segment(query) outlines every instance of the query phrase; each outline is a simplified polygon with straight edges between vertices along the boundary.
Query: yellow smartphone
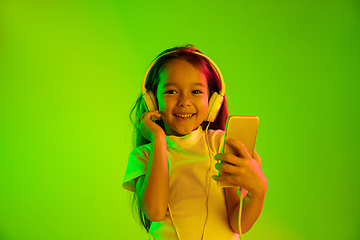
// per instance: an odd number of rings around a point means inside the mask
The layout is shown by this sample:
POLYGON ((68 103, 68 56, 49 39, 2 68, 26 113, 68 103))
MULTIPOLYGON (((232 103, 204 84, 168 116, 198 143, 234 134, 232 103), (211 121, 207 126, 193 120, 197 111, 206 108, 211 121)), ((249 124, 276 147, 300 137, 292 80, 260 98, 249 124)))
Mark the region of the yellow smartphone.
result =
MULTIPOLYGON (((254 148, 256 139, 259 122, 259 118, 256 116, 249 116, 231 115, 227 120, 225 132, 225 137, 229 137, 234 139, 240 142, 244 145, 251 156, 253 157, 254 148)), ((224 141, 222 149, 222 153, 230 153, 236 155, 235 149, 231 146, 225 143, 224 141)), ((226 183, 218 182, 218 185, 222 187, 233 187, 237 185, 226 183)), ((227 173, 223 172, 219 170, 219 176, 229 175, 227 173)))

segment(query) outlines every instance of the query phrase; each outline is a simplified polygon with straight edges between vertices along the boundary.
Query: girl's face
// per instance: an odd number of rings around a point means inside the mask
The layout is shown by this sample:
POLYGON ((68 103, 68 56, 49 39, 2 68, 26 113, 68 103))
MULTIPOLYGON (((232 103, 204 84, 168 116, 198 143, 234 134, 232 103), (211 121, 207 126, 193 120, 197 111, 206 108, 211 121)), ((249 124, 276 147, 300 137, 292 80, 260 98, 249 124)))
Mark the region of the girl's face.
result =
POLYGON ((185 135, 198 128, 198 127, 205 119, 208 109, 209 89, 207 84, 207 80, 204 74, 188 62, 180 59, 172 60, 172 61, 165 66, 160 74, 160 79, 157 91, 157 96, 159 110, 165 125, 165 133, 168 135, 176 135, 178 136, 185 135))

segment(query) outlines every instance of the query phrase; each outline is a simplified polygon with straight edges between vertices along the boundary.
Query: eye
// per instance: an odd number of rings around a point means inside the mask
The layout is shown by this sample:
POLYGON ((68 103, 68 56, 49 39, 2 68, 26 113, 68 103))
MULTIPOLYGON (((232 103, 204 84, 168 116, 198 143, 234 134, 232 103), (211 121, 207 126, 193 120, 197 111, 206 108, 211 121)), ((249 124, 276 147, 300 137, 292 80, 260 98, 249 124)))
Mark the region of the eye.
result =
POLYGON ((174 94, 178 93, 174 90, 169 90, 164 93, 166 94, 174 94))
POLYGON ((199 94, 204 93, 200 90, 194 90, 193 93, 195 94, 199 94))

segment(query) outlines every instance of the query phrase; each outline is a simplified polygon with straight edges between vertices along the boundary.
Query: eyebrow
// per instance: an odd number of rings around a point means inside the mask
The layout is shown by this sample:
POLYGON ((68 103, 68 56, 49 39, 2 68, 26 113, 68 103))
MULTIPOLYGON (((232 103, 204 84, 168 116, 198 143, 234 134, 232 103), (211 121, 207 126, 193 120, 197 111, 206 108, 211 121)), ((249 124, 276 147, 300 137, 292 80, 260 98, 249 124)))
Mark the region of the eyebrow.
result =
MULTIPOLYGON (((177 84, 175 83, 166 83, 165 85, 164 83, 164 87, 173 86, 177 86, 177 84)), ((192 86, 198 86, 205 87, 204 84, 200 83, 191 83, 192 86)))

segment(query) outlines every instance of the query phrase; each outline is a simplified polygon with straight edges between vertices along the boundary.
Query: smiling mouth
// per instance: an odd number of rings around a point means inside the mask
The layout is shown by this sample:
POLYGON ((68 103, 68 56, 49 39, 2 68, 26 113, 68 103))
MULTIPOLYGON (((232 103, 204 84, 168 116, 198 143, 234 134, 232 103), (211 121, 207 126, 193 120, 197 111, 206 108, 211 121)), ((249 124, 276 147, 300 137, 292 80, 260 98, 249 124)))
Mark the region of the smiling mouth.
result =
POLYGON ((175 116, 182 119, 188 119, 195 115, 195 113, 193 114, 172 114, 175 116))

